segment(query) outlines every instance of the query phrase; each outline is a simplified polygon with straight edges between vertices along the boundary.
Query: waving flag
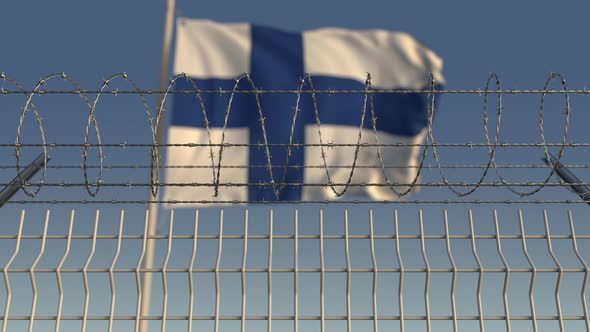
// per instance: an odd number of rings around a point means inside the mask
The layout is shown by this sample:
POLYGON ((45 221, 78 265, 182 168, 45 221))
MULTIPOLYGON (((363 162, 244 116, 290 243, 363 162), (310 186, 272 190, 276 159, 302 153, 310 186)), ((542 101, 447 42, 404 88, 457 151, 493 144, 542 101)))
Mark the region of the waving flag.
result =
POLYGON ((437 83, 442 84, 442 60, 433 52, 405 33, 376 30, 359 31, 334 28, 324 28, 296 33, 250 24, 222 24, 207 20, 179 19, 177 23, 174 73, 187 75, 176 79, 175 90, 208 90, 221 91, 288 90, 287 92, 258 94, 250 93, 174 93, 171 122, 168 135, 168 144, 193 144, 193 146, 172 146, 168 148, 166 182, 192 185, 168 186, 163 200, 188 201, 232 201, 321 200, 350 197, 389 200, 399 198, 394 191, 403 192, 416 176, 420 146, 395 146, 395 144, 421 144, 426 136, 428 95, 416 93, 381 93, 374 96, 372 114, 371 103, 363 92, 370 72, 372 89, 424 89, 431 72, 437 83), (304 77, 305 90, 322 90, 362 92, 324 94, 296 93, 304 77), (220 146, 223 139, 224 144, 218 173, 220 146), (250 73, 238 81, 241 73, 250 73), (392 189, 388 184, 399 184, 392 189))

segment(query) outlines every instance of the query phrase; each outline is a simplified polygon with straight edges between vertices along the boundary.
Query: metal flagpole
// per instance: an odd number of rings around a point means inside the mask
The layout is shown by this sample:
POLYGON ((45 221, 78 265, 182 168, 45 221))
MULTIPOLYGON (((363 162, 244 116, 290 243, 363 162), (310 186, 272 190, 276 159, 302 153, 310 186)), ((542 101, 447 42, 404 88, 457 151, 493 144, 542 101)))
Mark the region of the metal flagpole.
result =
MULTIPOLYGON (((159 82, 159 91, 165 91, 168 85, 170 58, 170 54, 175 12, 175 0, 166 0, 161 58, 161 62, 159 82)), ((152 273, 144 271, 143 275, 141 297, 141 317, 149 316, 152 280, 152 273)), ((158 214, 158 203, 150 203, 148 209, 149 214, 148 229, 148 236, 153 236, 157 234, 158 214)), ((144 261, 144 269, 151 269, 153 266, 156 239, 147 239, 144 261)), ((156 125, 156 143, 161 145, 162 139, 162 129, 163 119, 159 120, 156 125)), ((148 320, 141 320, 140 325, 140 331, 144 332, 148 332, 148 320)), ((164 94, 159 94, 158 97, 157 107, 161 106, 164 97, 164 94)), ((149 195, 149 200, 153 201, 157 200, 157 195, 153 195, 151 189, 149 195)), ((152 159, 152 169, 157 169, 157 160, 152 159)), ((162 108, 157 111, 162 113, 162 108)))

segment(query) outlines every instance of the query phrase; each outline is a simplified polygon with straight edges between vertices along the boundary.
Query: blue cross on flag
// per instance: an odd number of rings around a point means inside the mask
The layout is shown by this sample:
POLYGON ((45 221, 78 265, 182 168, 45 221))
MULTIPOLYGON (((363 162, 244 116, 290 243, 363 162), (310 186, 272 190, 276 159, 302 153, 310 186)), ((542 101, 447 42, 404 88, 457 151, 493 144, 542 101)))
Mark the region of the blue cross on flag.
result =
MULTIPOLYGON (((168 186, 164 195, 165 201, 254 202, 316 200, 353 197, 393 201, 416 176, 420 147, 411 144, 421 144, 426 136, 428 95, 421 93, 380 93, 374 95, 375 124, 365 93, 316 94, 314 99, 310 93, 275 93, 255 94, 201 93, 199 99, 196 93, 178 93, 174 95, 168 144, 196 144, 192 146, 169 146, 167 153, 167 167, 166 182, 171 183, 208 185, 168 186), (229 145, 223 148, 220 170, 218 174, 220 146, 222 142, 229 145), (356 152, 359 135, 362 146, 356 152), (356 157, 354 172, 350 175, 356 157), (401 143, 411 146, 394 146, 401 143)), ((179 18, 177 22, 174 62, 174 74, 187 74, 175 81, 175 90, 233 90, 237 83, 237 90, 283 90, 296 91, 307 72, 315 90, 365 90, 368 72, 371 76, 372 89, 425 89, 431 73, 437 84, 443 84, 442 61, 435 53, 405 33, 376 30, 352 30, 336 28, 323 28, 301 32, 289 32, 267 27, 243 23, 222 24, 208 20, 179 18), (249 73, 249 77, 236 81, 242 73, 249 73)), ((304 90, 310 90, 309 79, 304 90)))

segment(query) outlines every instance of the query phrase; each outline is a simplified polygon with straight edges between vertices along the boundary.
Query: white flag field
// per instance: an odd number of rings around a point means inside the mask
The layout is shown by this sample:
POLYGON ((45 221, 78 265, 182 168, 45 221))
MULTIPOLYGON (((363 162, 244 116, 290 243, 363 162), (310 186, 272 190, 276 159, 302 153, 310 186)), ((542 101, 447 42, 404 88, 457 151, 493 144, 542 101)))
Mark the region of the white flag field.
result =
POLYGON ((336 199, 396 200, 415 178, 421 146, 394 146, 398 144, 420 144, 424 142, 428 124, 428 93, 375 93, 371 99, 366 93, 368 72, 370 76, 370 88, 374 90, 426 90, 431 74, 439 89, 444 83, 441 58, 407 33, 381 30, 353 30, 338 28, 322 28, 300 32, 292 32, 246 23, 219 23, 208 20, 180 18, 177 22, 173 71, 175 75, 186 74, 175 81, 174 89, 184 91, 271 91, 267 93, 177 93, 173 96, 171 121, 168 133, 168 144, 196 144, 192 146, 168 146, 166 182, 170 184, 193 184, 167 187, 164 193, 164 201, 188 201, 185 206, 201 203, 299 201, 322 201, 336 199), (350 91, 350 93, 309 93, 311 89, 319 91, 350 91), (294 93, 301 89, 308 93, 294 93))

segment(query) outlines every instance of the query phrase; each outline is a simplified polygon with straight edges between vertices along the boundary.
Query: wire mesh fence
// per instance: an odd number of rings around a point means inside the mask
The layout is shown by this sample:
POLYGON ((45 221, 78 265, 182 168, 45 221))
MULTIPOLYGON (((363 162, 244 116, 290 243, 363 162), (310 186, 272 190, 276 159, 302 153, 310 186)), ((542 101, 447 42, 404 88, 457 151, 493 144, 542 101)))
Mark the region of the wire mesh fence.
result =
POLYGON ((421 209, 412 219, 391 209, 365 215, 339 211, 299 214, 297 210, 274 214, 272 208, 267 214, 259 212, 250 217, 248 211, 199 217, 199 212, 183 215, 182 221, 171 212, 163 226, 167 230, 155 236, 147 235, 147 217, 142 232, 124 232, 124 224, 130 222, 122 211, 111 233, 100 233, 101 217, 97 210, 91 233, 76 234, 73 230, 77 223, 74 212, 58 227, 66 233, 52 232, 50 213, 37 222, 42 232, 30 233, 23 231, 28 220, 23 211, 20 220, 11 222, 17 233, 1 235, 3 251, 2 271, 5 287, 2 315, 3 330, 59 330, 138 330, 140 320, 149 320, 157 330, 296 330, 440 330, 583 330, 589 327, 587 289, 590 270, 588 263, 590 233, 575 232, 577 227, 588 231, 586 220, 575 220, 571 211, 551 220, 547 213, 525 217, 520 210, 505 222, 495 209, 489 218, 477 217, 470 209, 464 217, 450 216, 446 210, 425 220, 421 209), (154 304, 149 315, 140 317, 142 291, 140 275, 146 273, 154 274, 154 304), (148 239, 157 240, 160 257, 151 269, 142 268, 148 239))
POLYGON ((369 76, 364 90, 314 90, 312 77, 304 76, 293 90, 259 90, 247 74, 237 78, 234 90, 175 89, 176 76, 165 91, 144 90, 125 74, 111 75, 95 90, 87 90, 66 74, 49 75, 29 89, 3 73, 0 77, 0 108, 4 111, 0 139, 0 185, 7 186, 39 152, 46 163, 37 178, 20 183, 21 191, 0 210, 0 264, 4 288, 0 286, 0 331, 80 330, 85 331, 144 331, 142 322, 148 322, 150 330, 274 331, 461 331, 590 331, 588 293, 590 234, 587 209, 590 198, 566 191, 574 186, 588 186, 589 112, 571 110, 587 108, 588 89, 569 89, 562 75, 551 74, 541 89, 503 89, 496 74, 492 73, 482 89, 441 89, 428 77, 423 90, 381 90, 372 87, 369 76), (231 104, 242 96, 256 96, 261 126, 268 111, 264 106, 264 95, 292 95, 293 103, 285 106, 285 119, 294 125, 302 112, 313 113, 313 127, 321 137, 324 123, 314 101, 323 98, 341 98, 358 107, 359 132, 341 141, 299 142, 275 142, 264 136, 259 142, 219 141, 174 143, 158 142, 166 123, 166 100, 180 94, 194 97, 194 111, 207 115, 219 111, 227 121, 240 110, 231 104), (377 140, 378 122, 372 101, 378 94, 425 94, 427 123, 423 142, 387 144, 377 140), (334 193, 335 200, 215 200, 219 190, 264 187, 278 195, 286 187, 321 188, 334 193), (318 153, 317 163, 301 164, 276 161, 269 151, 275 147, 287 156, 294 149, 312 148, 318 153), (165 162, 168 150, 178 148, 208 151, 207 158, 188 164, 165 162), (161 189, 195 187, 210 194, 210 199, 175 200, 162 198, 161 189), (234 170, 264 170, 270 180, 256 183, 224 181, 224 173, 234 170), (300 168, 325 172, 325 183, 285 182, 283 174, 300 168), (418 161, 410 166, 384 162, 380 155, 405 148, 418 148, 418 161), (209 181, 171 181, 160 174, 176 168, 211 174, 209 181), (245 149, 262 149, 265 157, 262 163, 230 164, 225 157, 245 149), (363 200, 347 193, 365 187, 390 189, 397 199, 363 200), (556 169, 540 161, 551 155, 581 178, 573 184, 556 177, 556 169), (150 232, 144 205, 161 202, 172 211, 158 214, 158 233, 150 232), (414 175, 409 182, 386 178, 387 171, 402 168, 414 175), (145 275, 152 276, 151 306, 145 310, 145 275), (372 170, 384 175, 373 181, 359 180, 358 175, 372 170), (343 152, 352 158, 336 163, 329 156, 343 152), (216 110, 203 101, 204 96, 221 100, 216 110), (374 159, 356 158, 364 151, 372 151, 374 159), (180 209, 184 204, 198 205, 198 209, 180 209), (343 180, 330 176, 334 171, 344 174, 343 180), (237 89, 240 82, 251 84, 248 89, 237 89), (433 99, 442 97, 436 108, 433 99))

